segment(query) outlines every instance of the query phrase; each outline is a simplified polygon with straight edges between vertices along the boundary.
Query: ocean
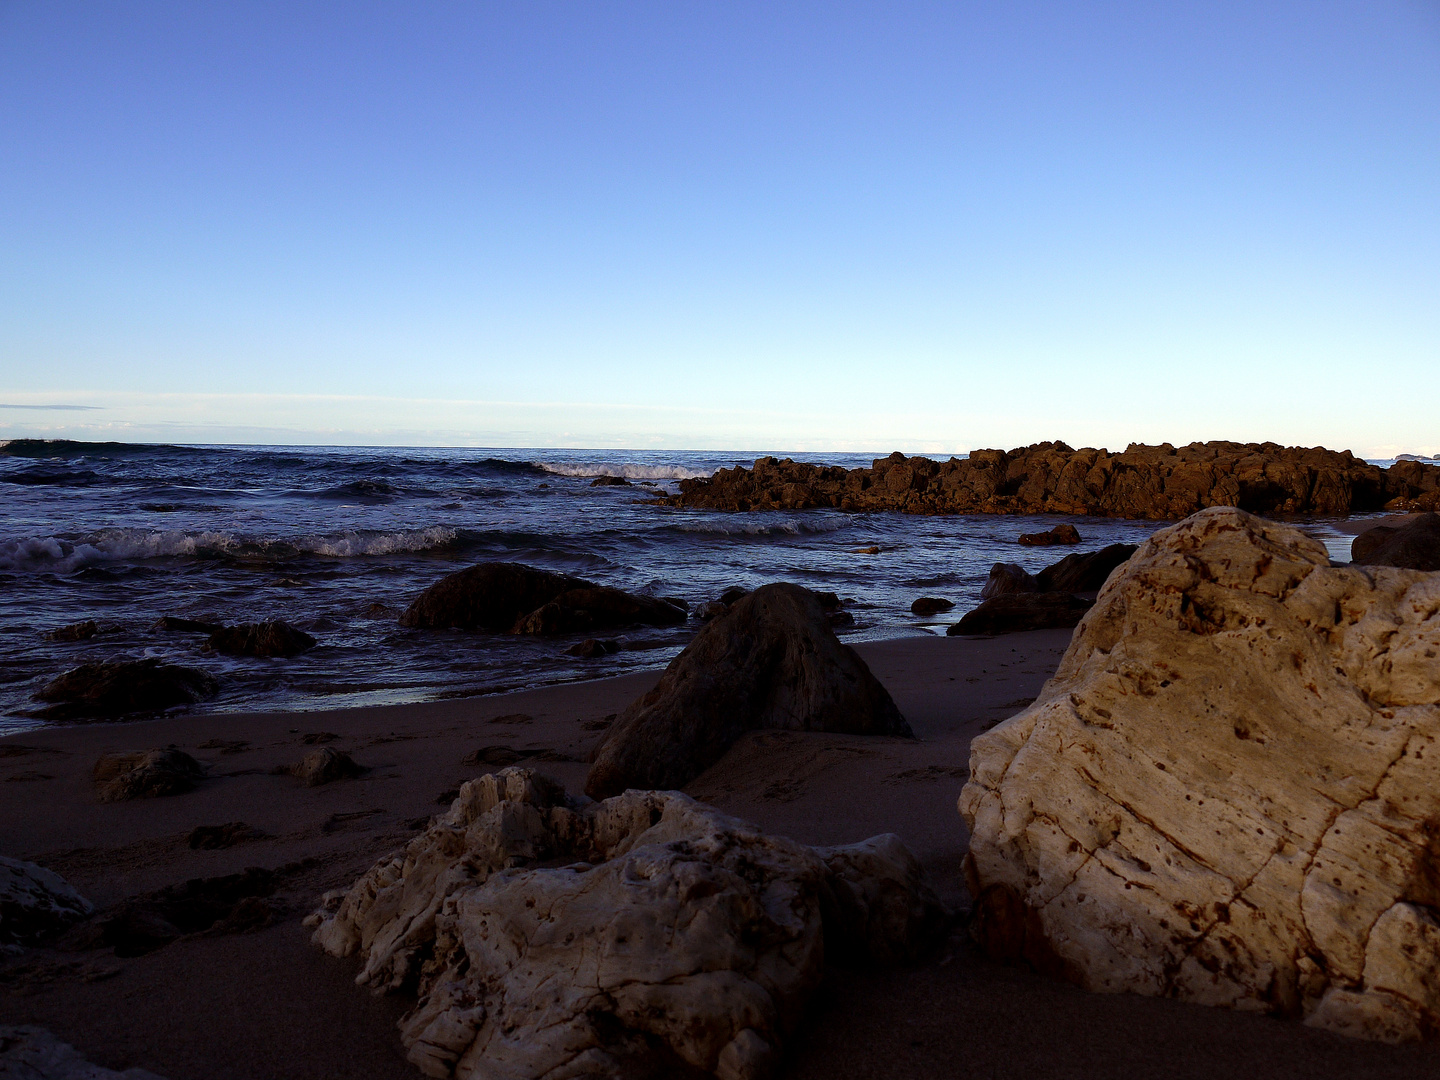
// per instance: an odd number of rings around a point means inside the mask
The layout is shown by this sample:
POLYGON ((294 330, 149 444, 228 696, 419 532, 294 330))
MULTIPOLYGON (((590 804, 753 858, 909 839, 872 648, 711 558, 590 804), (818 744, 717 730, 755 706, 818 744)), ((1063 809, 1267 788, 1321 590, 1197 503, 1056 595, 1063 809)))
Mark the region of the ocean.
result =
MULTIPOLYGON (((397 616, 423 589, 450 572, 487 560, 514 560, 646 594, 683 597, 693 608, 730 588, 786 580, 838 594, 856 621, 839 632, 849 642, 940 632, 976 603, 992 563, 1006 560, 1036 571, 1068 553, 1142 540, 1160 526, 1153 522, 1053 516, 916 516, 835 511, 724 513, 653 505, 678 480, 753 461, 759 453, 247 446, 182 446, 16 440, 0 446, 0 733, 41 726, 32 697, 49 679, 84 662, 152 657, 202 668, 221 679, 221 694, 201 707, 208 712, 313 709, 410 702, 484 694, 663 666, 683 648, 700 624, 618 631, 623 650, 598 660, 579 659, 564 652, 575 640, 400 628, 397 616), (205 653, 203 636, 155 629, 162 615, 229 624, 280 618, 314 635, 320 646, 293 659, 234 658, 205 653), (1074 549, 1022 547, 1015 537, 1063 522, 1075 523, 1085 541, 1074 549), (48 630, 93 619, 101 632, 77 643, 47 640, 48 630), (909 611, 920 595, 944 596, 957 604, 955 611, 922 619, 909 611), (625 477, 632 486, 591 486, 603 475, 625 477)), ((1349 537, 1321 519, 1303 525, 1347 560, 1349 537)), ((869 465, 876 454, 793 454, 798 459, 852 467, 869 465)))

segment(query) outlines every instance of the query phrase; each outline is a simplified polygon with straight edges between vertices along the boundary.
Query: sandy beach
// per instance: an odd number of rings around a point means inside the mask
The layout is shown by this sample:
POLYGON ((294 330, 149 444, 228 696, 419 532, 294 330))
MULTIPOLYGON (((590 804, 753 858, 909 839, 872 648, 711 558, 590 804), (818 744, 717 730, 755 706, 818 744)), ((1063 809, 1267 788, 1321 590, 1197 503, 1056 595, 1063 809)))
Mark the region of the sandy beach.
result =
MULTIPOLYGON (((61 726, 0 740, 0 850, 59 871, 100 907, 172 884, 258 866, 279 872, 276 923, 241 933, 184 938, 147 955, 125 959, 103 951, 32 950, 6 964, 0 994, 3 1023, 40 1023, 106 1067, 141 1066, 171 1080, 210 1078, 414 1078, 394 1025, 408 1003, 402 996, 376 998, 352 984, 357 962, 332 959, 310 945, 300 922, 322 891, 347 885, 440 810, 442 795, 486 769, 460 763, 482 747, 507 746, 577 792, 586 776, 586 755, 611 716, 655 683, 658 670, 516 693, 415 705, 300 713, 175 717, 139 723, 61 726), (89 772, 99 754, 173 745, 208 763, 209 776, 196 791, 174 797, 104 805, 96 800, 89 772), (298 760, 320 737, 368 769, 362 777, 313 788, 271 770, 298 760), (186 841, 192 828, 238 821, 267 834, 222 850, 192 850, 186 841)), ((977 957, 959 928, 946 946, 918 967, 885 971, 830 970, 805 1023, 790 1042, 783 1075, 796 1078, 897 1076, 1052 1077, 1214 1076, 1345 1077, 1440 1075, 1429 1049, 1358 1043, 1288 1022, 1128 995, 1098 996, 977 957)), ((696 798, 801 842, 831 844, 894 831, 921 858, 948 901, 965 905, 960 869, 967 835, 954 803, 965 778, 969 739, 1021 709, 1040 689, 1069 641, 1069 631, 1042 631, 983 639, 913 637, 860 645, 858 650, 913 725, 916 741, 773 731, 750 734, 686 790, 696 798)))

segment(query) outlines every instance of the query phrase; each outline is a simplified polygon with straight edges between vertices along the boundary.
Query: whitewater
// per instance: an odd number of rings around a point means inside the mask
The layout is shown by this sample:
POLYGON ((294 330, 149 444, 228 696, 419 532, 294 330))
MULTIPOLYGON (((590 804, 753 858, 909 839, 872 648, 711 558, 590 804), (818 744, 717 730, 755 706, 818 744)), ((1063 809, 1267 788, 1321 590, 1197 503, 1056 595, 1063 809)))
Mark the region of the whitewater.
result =
MULTIPOLYGON (((659 505, 677 481, 752 462, 758 453, 152 445, 13 441, 0 448, 0 732, 37 726, 32 696, 46 681, 83 662, 154 657, 205 668, 223 685, 208 711, 303 710, 469 696, 661 666, 681 650, 699 625, 621 632, 624 649, 597 661, 567 655, 572 640, 402 629, 397 616, 422 590, 446 574, 486 560, 513 560, 641 593, 682 597, 694 607, 730 589, 785 579, 838 594, 855 621, 840 632, 849 641, 941 632, 975 603, 993 562, 1016 562, 1034 572, 1067 552, 1017 546, 1016 536, 1070 519, 1084 535, 1083 551, 1150 536, 1156 523, 1061 517, 916 516, 822 511, 731 514, 659 505), (155 629, 163 615, 229 624, 281 618, 319 638, 319 648, 290 660, 222 657, 204 652, 204 638, 155 629), (958 605, 950 615, 920 619, 909 612, 914 598, 944 596, 958 605), (98 635, 75 643, 48 640, 47 632, 87 619, 97 622, 98 635), (602 475, 630 483, 593 486, 602 475)), ((869 464, 876 454, 804 454, 796 458, 852 468, 869 464)), ((1306 526, 1345 558, 1349 539, 1319 520, 1306 526)))

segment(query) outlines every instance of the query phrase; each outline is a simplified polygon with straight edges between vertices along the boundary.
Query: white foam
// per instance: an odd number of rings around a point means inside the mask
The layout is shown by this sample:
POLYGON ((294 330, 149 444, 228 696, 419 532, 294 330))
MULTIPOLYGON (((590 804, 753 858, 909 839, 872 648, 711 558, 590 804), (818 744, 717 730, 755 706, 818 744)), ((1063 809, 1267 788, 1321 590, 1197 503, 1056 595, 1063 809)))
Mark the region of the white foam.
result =
POLYGON ((682 466, 650 465, 637 463, 563 462, 537 462, 531 463, 553 474, 574 477, 618 476, 631 480, 674 480, 704 478, 713 475, 713 470, 700 470, 682 466))
POLYGON ((674 526, 678 531, 693 533, 724 535, 746 535, 763 536, 817 534, 836 532, 850 527, 853 523, 847 518, 816 519, 812 518, 791 518, 760 520, 745 518, 683 522, 674 526))
POLYGON ((454 528, 443 526, 432 526, 427 528, 383 533, 350 532, 334 536, 308 536, 297 539, 294 543, 297 549, 304 552, 335 557, 374 556, 425 550, 448 545, 456 539, 457 533, 454 528))

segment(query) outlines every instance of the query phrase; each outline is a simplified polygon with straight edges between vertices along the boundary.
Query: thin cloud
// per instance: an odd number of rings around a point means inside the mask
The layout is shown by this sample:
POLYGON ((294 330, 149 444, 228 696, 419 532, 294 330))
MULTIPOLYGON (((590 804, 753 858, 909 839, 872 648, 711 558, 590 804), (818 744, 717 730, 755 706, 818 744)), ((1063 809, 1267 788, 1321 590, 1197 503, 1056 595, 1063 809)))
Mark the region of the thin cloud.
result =
POLYGON ((101 411, 104 407, 67 404, 16 404, 0 403, 0 409, 38 410, 59 411, 101 411))

